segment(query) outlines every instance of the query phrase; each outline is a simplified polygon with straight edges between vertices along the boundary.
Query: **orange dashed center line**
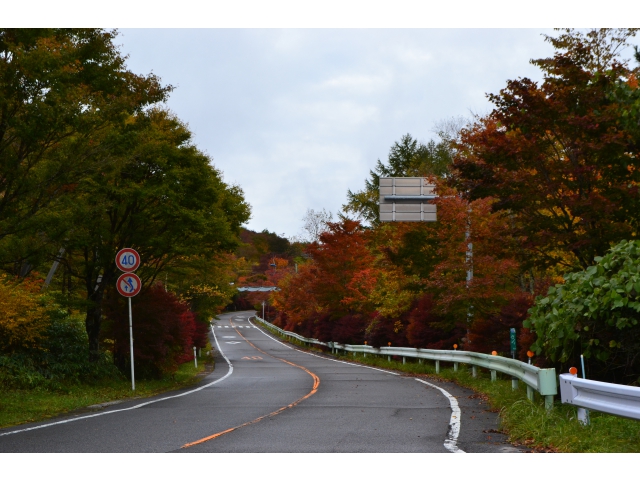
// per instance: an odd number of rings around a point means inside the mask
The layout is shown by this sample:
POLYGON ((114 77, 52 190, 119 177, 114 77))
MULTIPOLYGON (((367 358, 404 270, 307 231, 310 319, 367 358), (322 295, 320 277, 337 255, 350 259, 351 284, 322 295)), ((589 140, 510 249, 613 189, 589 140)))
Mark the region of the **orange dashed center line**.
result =
POLYGON ((255 349, 264 354, 307 372, 312 377, 314 382, 312 390, 304 396, 289 404, 280 408, 275 411, 239 425, 192 442, 185 444, 180 448, 188 448, 214 439, 243 427, 257 423, 266 418, 272 417, 286 410, 295 406, 304 400, 308 398, 317 392, 320 382, 320 380, 318 376, 304 367, 278 357, 276 357, 264 351, 257 347, 243 336, 234 325, 232 321, 230 321, 236 332, 250 345, 255 349))

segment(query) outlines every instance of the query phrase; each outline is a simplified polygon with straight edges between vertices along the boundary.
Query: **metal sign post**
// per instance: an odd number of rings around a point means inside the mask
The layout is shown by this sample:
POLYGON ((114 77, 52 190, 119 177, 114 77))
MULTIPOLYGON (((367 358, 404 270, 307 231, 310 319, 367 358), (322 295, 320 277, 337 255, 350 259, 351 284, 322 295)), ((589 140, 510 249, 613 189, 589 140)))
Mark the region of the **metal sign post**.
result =
POLYGON ((132 316, 131 298, 139 293, 141 289, 141 282, 138 276, 133 273, 140 265, 140 256, 136 251, 130 248, 126 248, 119 251, 116 255, 116 266, 125 273, 118 278, 116 285, 118 292, 122 295, 128 298, 129 325, 130 335, 130 356, 131 372, 132 390, 135 390, 134 356, 133 345, 132 316))
POLYGON ((510 346, 512 357, 513 358, 515 358, 516 350, 516 329, 514 328, 510 328, 510 346))

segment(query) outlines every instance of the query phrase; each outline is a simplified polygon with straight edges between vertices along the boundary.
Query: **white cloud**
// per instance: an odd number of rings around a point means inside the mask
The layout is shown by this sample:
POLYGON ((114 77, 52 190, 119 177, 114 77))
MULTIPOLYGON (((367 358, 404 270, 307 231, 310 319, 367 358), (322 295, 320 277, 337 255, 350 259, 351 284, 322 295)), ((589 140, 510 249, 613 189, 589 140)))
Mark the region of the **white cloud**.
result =
POLYGON ((469 115, 469 110, 485 113, 492 108, 484 93, 497 93, 509 79, 526 76, 539 80, 539 69, 529 64, 529 59, 550 56, 553 48, 540 37, 541 32, 553 34, 552 30, 512 29, 185 29, 124 30, 119 42, 130 56, 128 64, 133 71, 145 74, 152 70, 167 82, 178 86, 167 105, 192 127, 197 145, 211 155, 227 181, 240 184, 254 210, 250 228, 294 235, 300 230, 306 208, 336 212, 346 200, 346 189, 360 190, 378 158, 386 160, 391 145, 407 132, 424 141, 432 137, 433 123, 446 118, 469 115))
POLYGON ((322 82, 318 87, 320 90, 331 90, 338 93, 354 95, 370 95, 376 93, 382 93, 392 85, 393 75, 389 72, 384 75, 350 74, 337 75, 322 82))

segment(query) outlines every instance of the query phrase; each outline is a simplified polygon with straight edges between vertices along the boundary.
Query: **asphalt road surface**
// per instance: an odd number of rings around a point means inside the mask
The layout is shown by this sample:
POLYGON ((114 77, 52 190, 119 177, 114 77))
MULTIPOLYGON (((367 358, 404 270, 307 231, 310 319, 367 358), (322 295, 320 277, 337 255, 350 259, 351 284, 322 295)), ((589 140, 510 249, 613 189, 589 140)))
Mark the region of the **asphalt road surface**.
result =
POLYGON ((514 452, 521 451, 507 443, 505 436, 497 432, 497 414, 487 410, 488 406, 471 391, 447 382, 429 382, 393 372, 336 360, 328 356, 302 351, 275 338, 255 325, 250 319, 254 312, 239 312, 222 315, 214 321, 211 330, 211 341, 218 353, 215 371, 197 387, 157 396, 75 413, 46 421, 0 430, 0 452, 443 452, 514 452))

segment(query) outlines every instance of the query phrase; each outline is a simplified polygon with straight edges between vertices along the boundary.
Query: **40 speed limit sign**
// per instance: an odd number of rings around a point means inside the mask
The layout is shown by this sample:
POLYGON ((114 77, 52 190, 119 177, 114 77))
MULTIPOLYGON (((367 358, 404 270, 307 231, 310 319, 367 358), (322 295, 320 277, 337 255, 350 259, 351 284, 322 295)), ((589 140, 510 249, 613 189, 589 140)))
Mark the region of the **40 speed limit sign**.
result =
POLYGON ((131 248, 124 248, 119 251, 116 255, 116 265, 121 271, 129 273, 135 271, 140 265, 140 256, 137 251, 131 248))
POLYGON ((118 278, 116 286, 119 293, 125 297, 132 297, 136 295, 140 292, 141 288, 141 282, 138 276, 133 273, 124 273, 118 278))

